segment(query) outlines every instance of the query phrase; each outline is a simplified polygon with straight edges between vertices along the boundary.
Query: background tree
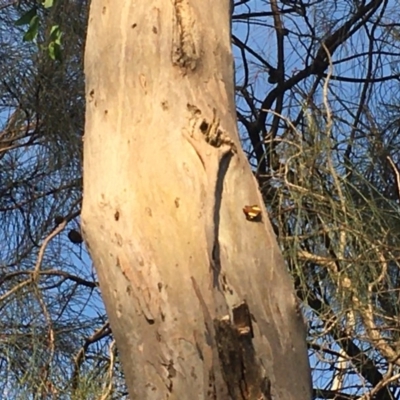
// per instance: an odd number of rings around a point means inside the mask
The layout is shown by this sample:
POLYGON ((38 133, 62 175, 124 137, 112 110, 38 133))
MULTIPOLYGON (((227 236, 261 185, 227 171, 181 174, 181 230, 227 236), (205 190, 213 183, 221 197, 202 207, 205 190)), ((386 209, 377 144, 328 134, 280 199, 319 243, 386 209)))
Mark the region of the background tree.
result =
POLYGON ((310 349, 315 355, 316 370, 321 369, 320 384, 314 395, 319 398, 356 398, 369 395, 381 399, 398 398, 398 335, 397 310, 398 296, 397 231, 399 186, 397 124, 385 118, 392 102, 397 103, 398 60, 395 21, 397 11, 390 2, 344 2, 288 3, 279 8, 277 3, 270 1, 270 11, 258 13, 244 12, 239 19, 258 21, 256 25, 249 24, 249 37, 254 37, 260 25, 276 36, 276 56, 253 51, 246 42, 233 38, 241 50, 244 76, 238 117, 244 129, 242 136, 250 139, 252 151, 257 161, 257 172, 280 242, 286 251, 288 264, 294 276, 298 295, 303 301, 309 321, 310 349), (250 84, 252 61, 262 65, 269 72, 269 82, 275 86, 259 101, 256 80, 250 84), (261 18, 273 19, 273 30, 261 18), (320 16, 310 23, 311 15, 320 16))
MULTIPOLYGON (((1 265, 0 308, 1 342, 0 349, 2 398, 98 398, 101 393, 106 393, 112 376, 118 377, 118 362, 109 349, 111 344, 110 331, 98 291, 96 279, 84 249, 70 241, 71 232, 80 231, 79 218, 81 203, 81 164, 84 111, 84 92, 82 62, 83 47, 86 31, 87 3, 59 2, 56 9, 45 10, 39 7, 40 24, 36 41, 22 41, 28 26, 15 26, 15 22, 38 4, 32 1, 23 3, 20 8, 4 7, 1 11, 1 108, 2 128, 0 136, 0 192, 1 238, 0 261, 1 265), (66 39, 63 44, 62 62, 55 62, 49 58, 46 43, 51 25, 60 24, 66 39), (115 370, 110 374, 111 365, 115 370)), ((124 388, 114 379, 115 398, 123 398, 124 388)))
MULTIPOLYGON (((236 76, 237 112, 242 143, 259 181, 282 249, 295 282, 308 324, 309 355, 313 365, 314 398, 356 398, 399 399, 398 382, 398 197, 399 111, 398 104, 399 11, 395 3, 381 1, 363 2, 349 1, 281 2, 253 1, 236 1, 233 17, 233 36, 236 76), (324 58, 324 45, 331 55, 324 58)), ((76 398, 98 398, 102 392, 119 399, 124 397, 123 381, 118 368, 118 355, 109 351, 111 340, 106 318, 100 302, 97 286, 84 246, 74 245, 67 239, 70 229, 79 230, 81 186, 81 134, 83 127, 82 47, 86 28, 87 2, 59 1, 57 12, 44 11, 39 36, 46 38, 51 26, 59 23, 63 32, 63 61, 48 61, 48 53, 31 44, 20 42, 27 27, 15 27, 14 22, 37 2, 21 2, 19 9, 10 2, 2 2, 0 48, 2 130, 0 135, 1 291, 0 300, 1 350, 3 397, 7 391, 14 398, 39 397, 37 388, 51 387, 67 397, 74 393, 76 398), (44 312, 37 300, 33 301, 33 284, 22 285, 36 265, 39 247, 54 227, 55 216, 64 216, 69 224, 46 246, 37 283, 54 328, 54 358, 43 358, 51 347, 44 312), (24 364, 29 360, 30 375, 18 369, 16 363, 24 364), (39 375, 40 367, 49 364, 48 375, 39 375), (46 101, 40 85, 46 81, 46 101), (11 119, 20 104, 19 119, 11 119), (35 183, 41 190, 34 192, 35 183)))

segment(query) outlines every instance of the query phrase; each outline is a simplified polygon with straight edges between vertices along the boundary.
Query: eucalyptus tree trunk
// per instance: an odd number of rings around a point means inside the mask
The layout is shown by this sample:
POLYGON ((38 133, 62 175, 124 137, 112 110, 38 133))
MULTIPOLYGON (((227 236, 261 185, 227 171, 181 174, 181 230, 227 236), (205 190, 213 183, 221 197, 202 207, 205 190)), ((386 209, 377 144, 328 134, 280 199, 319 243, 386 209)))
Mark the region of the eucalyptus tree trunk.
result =
POLYGON ((234 98, 233 63, 230 38, 230 0, 130 0, 123 1, 93 0, 90 13, 85 60, 87 106, 84 146, 84 201, 82 215, 84 236, 98 274, 103 298, 118 347, 131 399, 260 399, 299 400, 311 398, 310 377, 303 322, 291 283, 254 178, 238 139, 234 98))

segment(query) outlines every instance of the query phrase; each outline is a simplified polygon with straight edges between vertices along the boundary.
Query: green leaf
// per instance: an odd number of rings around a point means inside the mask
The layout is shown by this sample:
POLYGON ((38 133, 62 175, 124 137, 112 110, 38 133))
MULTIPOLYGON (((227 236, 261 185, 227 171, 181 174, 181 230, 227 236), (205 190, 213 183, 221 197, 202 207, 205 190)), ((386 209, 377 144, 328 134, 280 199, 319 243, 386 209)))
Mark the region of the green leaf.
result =
POLYGON ((51 8, 54 4, 55 0, 43 0, 43 6, 46 8, 51 8))
POLYGON ((61 52, 61 48, 60 44, 55 42, 51 42, 48 47, 48 50, 50 58, 55 61, 60 61, 62 53, 61 52))
POLYGON ((50 41, 55 42, 59 44, 61 44, 61 41, 62 33, 60 29, 59 25, 55 25, 51 27, 49 38, 50 38, 50 41))
POLYGON ((39 18, 36 14, 31 20, 29 29, 28 30, 24 35, 23 37, 24 41, 33 41, 37 37, 39 25, 39 18))
POLYGON ((34 7, 33 8, 21 16, 15 23, 16 26, 20 26, 30 24, 32 20, 36 15, 37 17, 37 9, 38 8, 34 7))
POLYGON ((52 35, 56 34, 54 33, 60 31, 59 25, 53 25, 51 28, 50 33, 50 37, 52 37, 52 35))

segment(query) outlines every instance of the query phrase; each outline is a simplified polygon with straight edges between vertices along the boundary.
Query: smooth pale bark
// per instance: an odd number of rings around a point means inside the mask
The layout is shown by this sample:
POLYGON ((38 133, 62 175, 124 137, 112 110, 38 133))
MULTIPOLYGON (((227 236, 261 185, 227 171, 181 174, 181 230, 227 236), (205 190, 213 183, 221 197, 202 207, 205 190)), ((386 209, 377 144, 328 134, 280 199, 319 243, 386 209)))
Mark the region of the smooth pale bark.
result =
POLYGON ((236 124, 228 0, 142 0, 130 1, 92 0, 85 59, 87 105, 84 162, 84 199, 82 217, 84 235, 99 277, 101 290, 118 348, 132 399, 267 399, 294 400, 311 399, 310 376, 305 339, 305 330, 291 284, 253 176, 239 142, 236 124), (262 221, 248 221, 242 210, 245 205, 261 205, 263 214, 262 221))

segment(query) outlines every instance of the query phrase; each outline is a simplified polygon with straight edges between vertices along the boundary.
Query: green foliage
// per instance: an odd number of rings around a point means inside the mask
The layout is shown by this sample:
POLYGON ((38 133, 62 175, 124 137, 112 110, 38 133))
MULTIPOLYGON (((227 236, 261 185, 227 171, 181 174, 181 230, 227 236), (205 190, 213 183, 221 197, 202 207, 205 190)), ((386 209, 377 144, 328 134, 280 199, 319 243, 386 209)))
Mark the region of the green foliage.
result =
POLYGON ((45 9, 49 8, 53 7, 53 6, 55 2, 55 0, 44 0, 43 3, 44 8, 47 8, 45 9))
MULTIPOLYGON (((37 39, 41 25, 41 20, 42 18, 38 12, 38 7, 36 5, 26 12, 15 22, 15 26, 21 26, 28 25, 28 29, 23 36, 23 40, 27 42, 33 42, 37 39)), ((42 48, 46 49, 50 58, 55 61, 61 61, 62 55, 62 44, 61 39, 63 35, 59 25, 52 25, 47 40, 47 45, 43 45, 42 48)), ((55 2, 54 0, 44 0, 42 5, 45 9, 49 9, 54 6, 55 2)))
POLYGON ((25 33, 23 37, 24 41, 30 42, 35 40, 37 38, 39 27, 39 21, 38 10, 36 6, 35 6, 20 17, 15 23, 16 26, 21 26, 28 25, 28 29, 25 33))
POLYGON ((27 31, 24 35, 23 39, 28 42, 33 41, 37 38, 39 27, 39 19, 38 15, 35 15, 31 20, 29 24, 29 27, 27 31))
POLYGON ((51 27, 50 36, 50 42, 48 46, 48 51, 49 55, 52 60, 61 60, 61 41, 62 33, 60 28, 59 25, 55 25, 51 27))

